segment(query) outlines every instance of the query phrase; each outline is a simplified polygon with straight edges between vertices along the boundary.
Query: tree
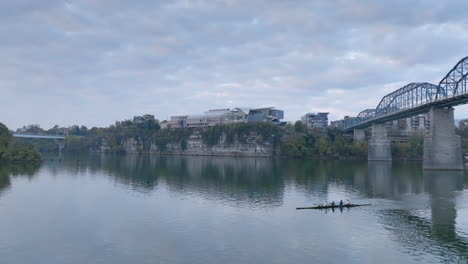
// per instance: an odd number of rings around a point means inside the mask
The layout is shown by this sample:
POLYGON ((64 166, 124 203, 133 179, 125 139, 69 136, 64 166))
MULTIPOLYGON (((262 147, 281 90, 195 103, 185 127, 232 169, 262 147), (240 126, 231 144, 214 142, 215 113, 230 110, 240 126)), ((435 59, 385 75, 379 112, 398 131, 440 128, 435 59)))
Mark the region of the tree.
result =
POLYGON ((13 139, 11 134, 7 127, 2 123, 0 123, 0 147, 4 147, 4 148, 8 147, 12 140, 13 139))
POLYGON ((58 125, 54 125, 54 127, 51 127, 53 128, 47 130, 47 134, 51 134, 55 135, 59 133, 59 127, 58 125))
POLYGON ((76 136, 72 135, 67 137, 65 143, 66 149, 68 152, 77 153, 88 151, 88 146, 86 143, 85 139, 79 136, 76 136))
POLYGON ((18 143, 19 142, 13 143, 13 137, 8 129, 4 124, 0 123, 0 161, 5 161, 10 162, 15 161, 39 162, 41 160, 41 156, 39 152, 31 145, 18 143))
POLYGON ((301 121, 296 121, 294 125, 295 131, 295 132, 300 133, 307 133, 307 125, 302 123, 301 121))
POLYGON ((39 126, 41 125, 35 124, 31 124, 29 125, 21 127, 23 128, 17 129, 17 132, 22 133, 40 134, 45 134, 45 130, 44 130, 39 126))
POLYGON ((79 126, 78 125, 74 125, 70 127, 69 130, 69 135, 71 135, 80 136, 81 135, 81 131, 79 126))
POLYGON ((461 130, 465 130, 465 128, 468 128, 468 119, 462 119, 464 120, 460 120, 458 124, 459 129, 461 130))
POLYGON ((88 132, 88 128, 86 126, 82 125, 80 128, 80 133, 82 136, 86 136, 88 132))

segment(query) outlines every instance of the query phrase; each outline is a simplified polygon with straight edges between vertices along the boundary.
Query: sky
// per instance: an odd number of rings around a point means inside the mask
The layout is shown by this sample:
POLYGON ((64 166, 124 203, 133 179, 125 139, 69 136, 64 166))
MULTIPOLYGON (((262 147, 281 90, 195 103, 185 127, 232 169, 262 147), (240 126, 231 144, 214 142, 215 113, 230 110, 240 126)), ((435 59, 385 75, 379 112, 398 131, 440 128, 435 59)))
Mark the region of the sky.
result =
MULTIPOLYGON (((0 121, 13 129, 29 124, 38 124, 45 128, 60 125, 108 126, 118 120, 129 119, 136 115, 153 114, 159 120, 168 119, 171 115, 198 114, 210 109, 241 107, 261 107, 272 106, 285 111, 285 121, 295 121, 307 112, 330 112, 330 120, 340 119, 345 115, 356 115, 362 110, 376 107, 383 96, 411 82, 425 81, 437 84, 460 59, 468 55, 468 1, 413 0, 373 1, 326 0, 322 1, 246 0, 192 0, 170 1, 140 0, 136 1, 110 0, 61 1, 57 0, 17 0, 0 2, 0 121)), ((468 106, 456 106, 455 118, 468 117, 468 106)))

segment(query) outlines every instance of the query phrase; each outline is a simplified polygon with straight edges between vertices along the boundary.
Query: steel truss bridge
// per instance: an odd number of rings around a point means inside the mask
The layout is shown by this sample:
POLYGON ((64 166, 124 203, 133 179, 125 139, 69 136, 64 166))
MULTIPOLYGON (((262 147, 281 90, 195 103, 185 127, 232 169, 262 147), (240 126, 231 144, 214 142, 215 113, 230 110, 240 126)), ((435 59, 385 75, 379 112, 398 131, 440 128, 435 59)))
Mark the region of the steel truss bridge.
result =
POLYGON ((349 131, 355 129, 360 129, 368 127, 375 123, 381 123, 389 121, 408 117, 427 112, 434 107, 447 107, 468 103, 467 79, 468 73, 468 56, 458 62, 445 76, 437 85, 425 82, 411 83, 383 97, 378 105, 375 109, 367 109, 360 112, 357 117, 352 117, 344 121, 344 130, 349 131))

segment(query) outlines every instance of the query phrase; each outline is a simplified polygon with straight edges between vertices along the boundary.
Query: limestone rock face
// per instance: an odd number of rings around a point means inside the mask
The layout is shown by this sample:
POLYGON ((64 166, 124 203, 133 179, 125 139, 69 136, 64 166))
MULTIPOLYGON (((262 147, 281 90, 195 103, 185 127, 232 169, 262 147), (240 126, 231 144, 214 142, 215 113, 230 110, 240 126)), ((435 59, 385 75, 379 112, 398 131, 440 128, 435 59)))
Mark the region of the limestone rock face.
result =
POLYGON ((110 147, 106 139, 102 139, 101 142, 99 150, 99 152, 104 153, 108 152, 110 151, 110 147))
POLYGON ((142 152, 142 144, 140 141, 140 140, 133 138, 127 138, 122 141, 122 145, 127 153, 130 153, 137 154, 142 152))
MULTIPOLYGON (((202 155, 225 156, 259 156, 268 157, 273 155, 275 149, 272 142, 266 141, 264 142, 261 136, 253 133, 242 139, 235 138, 231 144, 227 143, 226 137, 225 133, 221 136, 217 144, 210 146, 204 143, 201 135, 196 130, 185 143, 179 142, 169 142, 166 146, 166 150, 161 150, 155 142, 149 142, 146 147, 142 140, 133 138, 128 138, 122 141, 122 145, 127 153, 144 153, 157 154, 180 155, 202 155)), ((110 148, 107 146, 101 146, 101 151, 110 148)))

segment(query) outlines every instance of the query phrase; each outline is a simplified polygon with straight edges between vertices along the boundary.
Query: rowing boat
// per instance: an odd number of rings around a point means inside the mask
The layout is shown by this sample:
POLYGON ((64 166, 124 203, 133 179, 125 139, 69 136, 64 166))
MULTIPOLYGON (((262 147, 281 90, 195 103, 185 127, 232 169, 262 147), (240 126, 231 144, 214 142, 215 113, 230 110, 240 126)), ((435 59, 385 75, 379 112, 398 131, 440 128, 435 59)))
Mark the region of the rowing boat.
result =
POLYGON ((332 205, 326 206, 322 206, 304 207, 299 207, 295 208, 298 210, 305 209, 323 209, 340 208, 347 208, 354 207, 365 206, 369 206, 372 204, 350 204, 346 205, 341 205, 343 206, 338 205, 330 206, 332 205))

